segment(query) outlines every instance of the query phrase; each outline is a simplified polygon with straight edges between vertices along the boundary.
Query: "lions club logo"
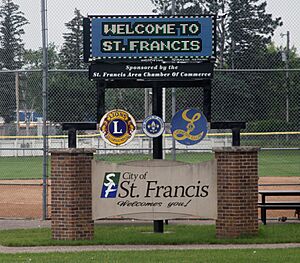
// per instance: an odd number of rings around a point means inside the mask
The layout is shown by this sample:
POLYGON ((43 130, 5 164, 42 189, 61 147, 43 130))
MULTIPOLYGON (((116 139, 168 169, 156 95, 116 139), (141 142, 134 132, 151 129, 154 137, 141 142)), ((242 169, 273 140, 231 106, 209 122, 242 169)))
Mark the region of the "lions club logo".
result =
POLYGON ((196 109, 188 109, 184 110, 181 110, 176 113, 172 119, 171 124, 171 131, 174 138, 176 140, 180 143, 186 145, 193 145, 198 143, 203 140, 207 133, 207 121, 205 117, 202 112, 196 109))
POLYGON ((115 198, 117 195, 118 185, 120 177, 120 173, 112 172, 108 173, 105 173, 105 175, 101 193, 101 198, 115 198))
POLYGON ((163 120, 159 117, 154 115, 149 115, 143 122, 143 126, 142 124, 143 131, 147 136, 153 138, 158 137, 163 133, 164 129, 164 124, 163 120))
POLYGON ((136 131, 136 123, 133 117, 127 112, 123 110, 116 109, 109 112, 104 115, 100 122, 100 134, 104 141, 112 145, 118 145, 116 146, 124 145, 129 142, 133 139, 136 131))

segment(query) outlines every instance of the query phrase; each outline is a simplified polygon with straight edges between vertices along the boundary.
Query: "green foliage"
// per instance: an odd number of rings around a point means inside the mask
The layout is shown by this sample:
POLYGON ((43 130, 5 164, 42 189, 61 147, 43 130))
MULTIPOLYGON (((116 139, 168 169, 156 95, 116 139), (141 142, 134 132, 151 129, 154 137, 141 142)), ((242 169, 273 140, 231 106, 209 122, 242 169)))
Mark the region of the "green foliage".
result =
POLYGON ((138 88, 115 88, 113 89, 106 89, 105 99, 106 101, 106 111, 119 108, 125 110, 129 112, 133 115, 136 120, 138 120, 142 121, 144 118, 144 89, 138 88))
POLYGON ((255 94, 252 90, 250 84, 243 78, 247 76, 247 73, 233 74, 228 74, 216 74, 213 82, 212 95, 212 120, 217 121, 221 121, 225 120, 232 121, 232 120, 239 121, 248 121, 253 111, 255 99, 255 94), (244 107, 246 103, 249 107, 244 107))
MULTIPOLYGON (((2 4, 0 7, 0 68, 5 69, 12 70, 21 68, 23 64, 24 45, 22 41, 22 35, 25 33, 23 28, 28 22, 23 13, 19 10, 19 6, 15 4, 10 0, 2 0, 2 4)), ((6 123, 11 122, 14 118, 14 112, 16 108, 15 93, 15 78, 13 74, 1 74, 0 93, 0 116, 3 117, 6 123)))
POLYGON ((60 53, 61 58, 62 56, 61 66, 70 69, 78 69, 87 68, 87 65, 83 61, 83 17, 78 9, 75 9, 74 13, 74 17, 72 20, 65 24, 69 32, 63 34, 64 42, 63 47, 60 53))
POLYGON ((0 8, 0 19, 1 17, 0 26, 0 41, 1 45, 0 54, 0 59, 1 67, 12 70, 21 68, 23 63, 22 64, 24 49, 24 45, 22 41, 22 35, 25 33, 23 27, 30 22, 24 17, 24 13, 19 10, 19 6, 11 0, 2 0, 2 5, 0 8))
POLYGON ((249 122, 247 126, 247 131, 254 132, 272 132, 291 131, 296 131, 298 128, 299 123, 293 122, 295 123, 291 122, 288 123, 284 120, 276 119, 266 119, 268 120, 264 120, 249 122))
POLYGON ((23 109, 29 109, 38 113, 42 115, 43 111, 42 106, 42 98, 41 94, 42 88, 42 73, 40 72, 27 72, 29 73, 24 73, 22 89, 23 94, 27 96, 23 98, 21 105, 23 109))
POLYGON ((276 28, 282 25, 281 18, 272 19, 272 15, 266 13, 266 1, 261 2, 260 0, 243 0, 239 1, 231 1, 228 5, 228 32, 227 60, 229 65, 233 68, 261 68, 263 61, 266 60, 267 45, 271 43, 271 38, 276 28))
POLYGON ((3 117, 5 122, 8 123, 14 120, 16 106, 15 91, 15 78, 13 74, 5 73, 6 74, 1 74, 0 91, 0 116, 3 117))
MULTIPOLYGON (((281 18, 277 18, 273 19, 271 14, 266 13, 266 1, 254 0, 242 0, 238 1, 232 0, 209 0, 205 1, 199 0, 180 0, 175 2, 175 14, 179 15, 212 14, 219 15, 217 22, 217 62, 220 68, 263 68, 266 60, 270 59, 267 53, 267 47, 271 42, 271 38, 276 28, 282 25, 281 18)), ((156 0, 151 0, 155 7, 156 12, 162 14, 171 14, 172 1, 156 0)), ((277 61, 281 58, 276 55, 277 61)))
MULTIPOLYGON (((43 61, 43 52, 42 48, 37 49, 39 50, 33 50, 31 49, 25 50, 24 57, 24 64, 26 68, 31 69, 41 69, 42 67, 43 61)), ((59 63, 59 55, 57 50, 57 46, 52 42, 48 44, 48 68, 50 69, 54 69, 58 67, 59 63)))
POLYGON ((95 83, 89 82, 87 74, 67 73, 60 72, 62 73, 53 73, 49 78, 49 95, 48 99, 49 107, 49 113, 48 120, 55 122, 73 122, 96 121, 96 117, 97 111, 96 107, 97 105, 97 97, 95 83))

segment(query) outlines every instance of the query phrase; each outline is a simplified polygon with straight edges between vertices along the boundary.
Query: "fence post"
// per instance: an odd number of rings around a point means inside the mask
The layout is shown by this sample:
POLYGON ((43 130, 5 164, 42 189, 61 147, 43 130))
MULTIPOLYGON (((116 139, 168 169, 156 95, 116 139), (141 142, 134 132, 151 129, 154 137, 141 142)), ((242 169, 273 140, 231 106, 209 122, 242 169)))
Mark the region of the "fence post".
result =
POLYGON ((47 184, 48 150, 48 129, 47 125, 48 111, 48 47, 47 38, 48 40, 47 33, 48 30, 47 25, 47 5, 45 0, 41 0, 41 11, 42 31, 42 35, 43 57, 42 69, 43 75, 43 87, 42 91, 43 103, 43 220, 46 220, 48 215, 47 206, 47 184))

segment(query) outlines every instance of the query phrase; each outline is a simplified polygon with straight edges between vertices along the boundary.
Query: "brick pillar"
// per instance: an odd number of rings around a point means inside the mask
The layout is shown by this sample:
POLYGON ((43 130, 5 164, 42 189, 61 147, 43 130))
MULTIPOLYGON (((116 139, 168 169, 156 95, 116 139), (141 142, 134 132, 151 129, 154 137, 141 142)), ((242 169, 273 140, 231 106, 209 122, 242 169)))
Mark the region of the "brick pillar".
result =
POLYGON ((213 149, 215 153, 215 158, 217 161, 218 184, 217 188, 218 198, 218 217, 216 223, 216 234, 218 238, 237 237, 244 235, 253 235, 258 234, 258 210, 257 206, 258 198, 258 147, 225 147, 223 148, 217 148, 213 149))
POLYGON ((93 156, 94 149, 80 149, 70 148, 68 149, 56 149, 51 151, 51 222, 52 238, 58 240, 89 240, 94 238, 94 223, 92 219, 92 196, 91 173, 91 163, 93 156))

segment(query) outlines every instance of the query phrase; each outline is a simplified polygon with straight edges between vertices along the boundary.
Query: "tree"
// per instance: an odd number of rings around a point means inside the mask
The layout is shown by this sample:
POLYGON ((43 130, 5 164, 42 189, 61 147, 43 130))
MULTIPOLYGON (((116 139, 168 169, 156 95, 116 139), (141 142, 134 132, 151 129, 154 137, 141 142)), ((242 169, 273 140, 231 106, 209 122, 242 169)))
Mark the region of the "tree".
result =
MULTIPOLYGON (((189 0, 180 0, 175 2, 175 15, 195 15, 212 14, 219 15, 217 22, 216 28, 217 34, 217 39, 216 43, 217 47, 217 62, 220 66, 219 67, 223 69, 224 65, 225 42, 227 38, 227 30, 228 26, 226 23, 226 13, 228 10, 228 2, 231 0, 195 0, 197 1, 189 0)), ((151 0, 156 8, 154 12, 162 14, 171 14, 172 4, 172 0, 151 0)))
POLYGON ((74 13, 75 17, 69 22, 65 24, 69 32, 63 34, 64 42, 61 52, 61 56, 62 60, 61 62, 63 67, 70 69, 80 69, 88 67, 83 61, 83 17, 78 9, 75 9, 74 13))
MULTIPOLYGON (((176 15, 181 15, 188 14, 186 15, 197 14, 204 14, 207 9, 207 2, 209 2, 210 1, 202 0, 195 1, 189 0, 178 0, 176 1, 175 2, 175 10, 174 10, 176 15)), ((155 8, 154 12, 162 14, 172 15, 172 0, 151 0, 155 7, 155 8)))
MULTIPOLYGON (((255 68, 262 63, 267 52, 267 47, 271 42, 271 38, 276 28, 282 25, 281 18, 277 18, 273 19, 271 14, 266 13, 266 1, 258 0, 179 0, 175 2, 176 4, 175 13, 178 15, 186 15, 213 14, 218 15, 217 24, 217 62, 220 68, 228 67, 233 68, 255 68)), ((155 11, 161 14, 170 14, 172 1, 168 0, 152 0, 156 8, 155 11)))
MULTIPOLYGON (((39 50, 33 50, 31 49, 25 50, 24 57, 24 67, 27 69, 40 69, 42 68, 43 60, 43 52, 42 48, 37 49, 39 50)), ((57 47, 52 41, 48 46, 48 65, 49 69, 56 69, 59 65, 60 62, 57 47)))
MULTIPOLYGON (((28 24, 28 20, 24 16, 23 12, 19 11, 19 6, 15 4, 10 0, 2 0, 2 4, 0 7, 0 67, 3 69, 13 70, 21 68, 23 64, 24 45, 22 40, 22 36, 24 33, 23 25, 24 26, 28 24)), ((1 74, 0 93, 0 114, 4 119, 6 123, 11 122, 14 118, 14 112, 16 108, 15 93, 15 78, 14 74, 9 73, 1 74)))
POLYGON ((277 27, 282 25, 281 18, 277 18, 273 19, 271 14, 266 13, 266 1, 254 0, 237 0, 235 1, 230 1, 228 5, 228 29, 227 62, 231 68, 261 68, 261 64, 267 53, 267 48, 270 43, 275 30, 277 27))
POLYGON ((24 13, 19 10, 19 6, 16 4, 14 4, 12 0, 2 0, 2 5, 0 8, 0 19, 1 17, 0 26, 0 42, 1 46, 0 53, 0 60, 2 68, 6 68, 12 70, 17 69, 22 67, 22 62, 24 50, 24 46, 22 36, 25 33, 23 27, 30 22, 24 17, 24 13))
POLYGON ((48 119, 52 122, 73 122, 96 121, 97 117, 97 109, 96 111, 97 103, 97 94, 95 86, 93 82, 89 81, 86 72, 75 72, 71 73, 67 72, 54 73, 49 80, 49 101, 48 99, 49 106, 48 119))

